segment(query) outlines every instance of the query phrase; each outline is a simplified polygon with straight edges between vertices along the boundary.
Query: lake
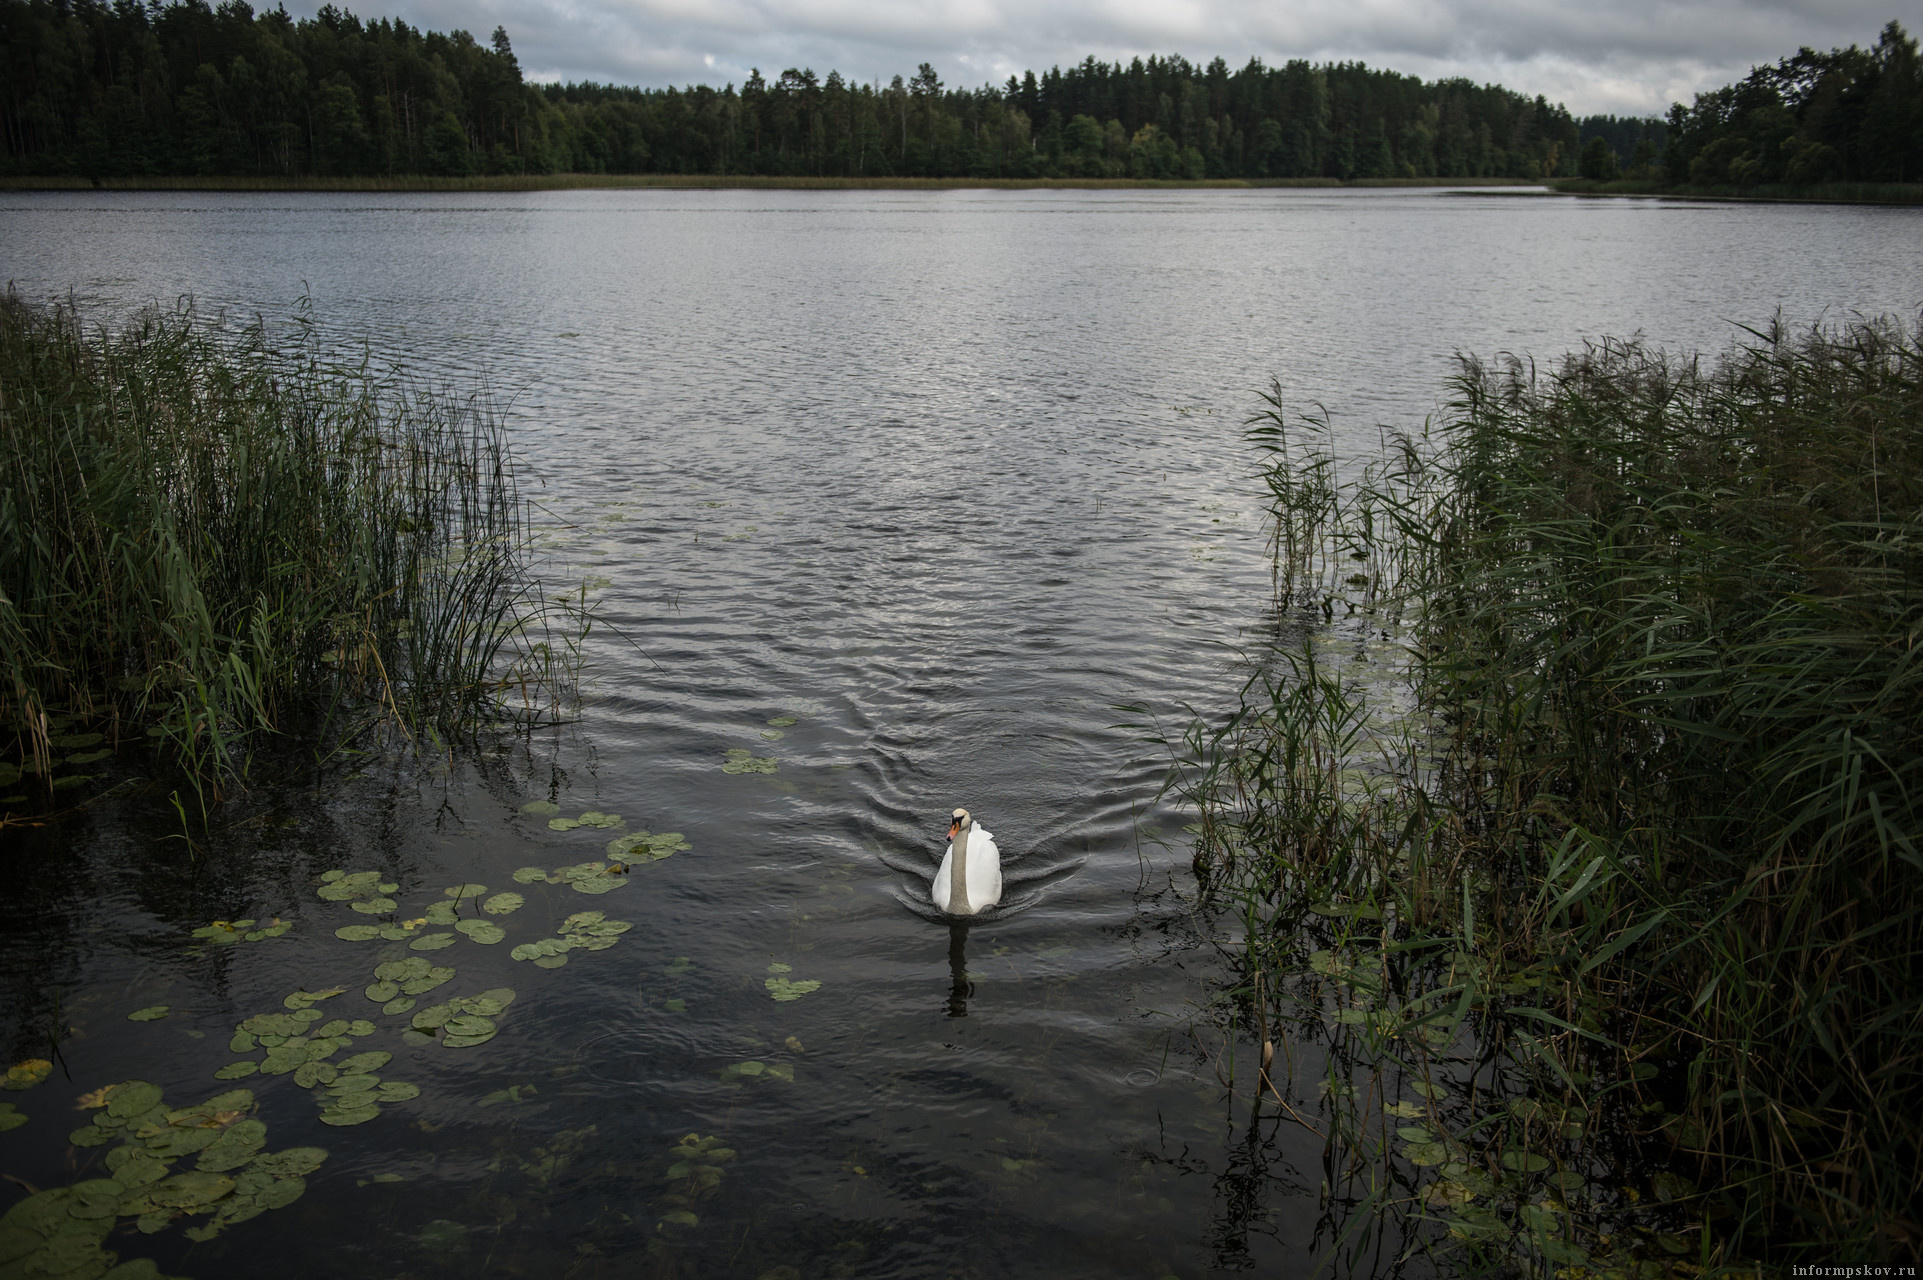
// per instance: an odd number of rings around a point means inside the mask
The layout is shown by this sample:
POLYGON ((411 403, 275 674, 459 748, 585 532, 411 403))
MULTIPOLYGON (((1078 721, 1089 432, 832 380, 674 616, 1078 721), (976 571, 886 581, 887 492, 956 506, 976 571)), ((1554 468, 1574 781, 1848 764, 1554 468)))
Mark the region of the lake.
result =
POLYGON ((130 1078, 158 1085, 171 1108, 250 1088, 271 1149, 324 1147, 300 1198, 195 1242, 178 1223, 115 1232, 107 1247, 188 1277, 311 1276, 1183 1276, 1301 1269, 1327 1243, 1318 1141, 1269 1117, 1252 1127, 1208 1005, 1233 922, 1196 916, 1180 815, 1158 801, 1167 758, 1130 725, 1150 713, 1171 730, 1233 703, 1239 656, 1271 627, 1262 517, 1240 428, 1273 376, 1295 409, 1326 412, 1347 457, 1437 411, 1458 352, 1552 357, 1603 334, 1713 351, 1778 312, 1794 324, 1923 307, 1923 209, 1559 199, 1493 191, 554 192, 523 195, 0 193, 0 269, 26 297, 71 297, 95 320, 191 294, 203 312, 313 323, 336 345, 463 392, 483 387, 510 413, 557 587, 585 587, 598 606, 578 723, 419 773, 371 759, 246 794, 185 831, 164 789, 131 788, 54 826, 6 834, 0 968, 9 1063, 60 1049, 51 1080, 7 1096, 29 1120, 0 1137, 6 1174, 41 1189, 104 1176, 115 1145, 72 1146, 78 1095, 130 1078), (384 1083, 379 1115, 347 1126, 321 1122, 323 1081, 228 1068, 309 1003, 384 1083), (412 960, 455 970, 420 1005, 512 988, 492 1039, 461 1047, 407 1040, 374 968, 412 960), (1010 885, 1003 906, 961 931, 929 906, 926 882, 958 804, 998 837, 1010 885), (329 871, 378 871, 403 919, 453 914, 469 927, 435 950, 335 933, 382 919, 320 895, 329 871), (636 830, 681 833, 687 846, 600 896, 515 873, 581 863, 636 830), (591 909, 634 926, 547 968, 510 954, 591 909), (281 919, 293 927, 249 942, 195 938, 212 921, 281 919), (773 772, 722 772, 744 753, 773 772))

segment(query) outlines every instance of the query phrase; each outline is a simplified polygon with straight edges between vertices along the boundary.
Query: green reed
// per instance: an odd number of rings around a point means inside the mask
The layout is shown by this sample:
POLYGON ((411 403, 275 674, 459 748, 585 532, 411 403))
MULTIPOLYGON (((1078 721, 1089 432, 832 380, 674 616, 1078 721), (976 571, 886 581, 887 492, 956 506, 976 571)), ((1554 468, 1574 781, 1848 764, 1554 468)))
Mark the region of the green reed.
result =
POLYGON ((1196 867, 1209 894, 1242 913, 1244 977, 1224 1017, 1280 1052, 1260 1088, 1329 1142, 1328 1239, 1353 1255, 1395 1205, 1402 1239, 1444 1241, 1485 1263, 1642 1276, 1771 1262, 1913 1260, 1923 1243, 1913 1208, 1923 1194, 1923 856, 1923 328, 1861 322, 1795 335, 1775 325, 1713 363, 1605 341, 1544 372, 1518 361, 1465 363, 1443 421, 1357 478, 1340 481, 1320 424, 1291 425, 1276 393, 1253 427, 1275 513, 1278 603, 1303 614, 1304 638, 1249 680, 1236 715, 1189 729, 1172 782, 1199 810, 1196 867), (1292 1084, 1293 1039, 1330 1038, 1327 1073, 1312 1101, 1292 1084), (1403 648, 1393 663, 1362 642, 1394 631, 1403 648))
POLYGON ((565 609, 545 598, 529 570, 527 515, 505 433, 482 397, 456 397, 328 359, 308 323, 277 336, 260 323, 234 329, 182 309, 146 311, 117 332, 89 329, 72 307, 33 307, 10 292, 0 307, 0 545, 0 724, 16 725, 27 761, 52 759, 48 723, 76 715, 120 739, 145 729, 209 797, 245 774, 251 754, 268 739, 315 738, 333 746, 381 724, 410 738, 445 744, 489 722, 551 715, 571 670, 565 609))

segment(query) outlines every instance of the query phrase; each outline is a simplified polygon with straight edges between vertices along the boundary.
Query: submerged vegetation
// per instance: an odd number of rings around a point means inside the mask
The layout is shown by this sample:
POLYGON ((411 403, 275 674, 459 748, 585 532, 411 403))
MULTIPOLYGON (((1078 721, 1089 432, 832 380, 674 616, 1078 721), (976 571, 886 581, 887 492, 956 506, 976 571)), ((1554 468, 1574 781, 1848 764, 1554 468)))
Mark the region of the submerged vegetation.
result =
POLYGON ((572 650, 548 629, 561 616, 531 574, 526 510, 503 426, 479 398, 457 398, 329 360, 309 325, 283 338, 260 323, 234 330, 184 309, 143 313, 120 332, 90 330, 72 308, 37 309, 10 293, 0 305, 0 539, 10 550, 0 564, 0 724, 16 732, 21 772, 57 791, 115 743, 145 732, 210 795, 242 775, 264 736, 301 734, 331 746, 383 723, 413 738, 453 739, 500 720, 548 717, 571 669, 572 650))
POLYGON ((1326 442, 1284 416, 1279 391, 1253 427, 1273 502, 1278 607, 1302 623, 1225 723, 1192 727, 1174 783, 1200 811, 1195 867, 1211 900, 1243 917, 1233 1022, 1259 1050, 1256 1092, 1325 1140, 1325 1243, 1347 1249, 1446 1247, 1529 1271, 1649 1277, 1773 1262, 1863 1263, 1917 1257, 1923 1184, 1923 855, 1923 329, 1879 321, 1795 334, 1774 326, 1714 363, 1607 341, 1547 369, 1466 362, 1441 429, 1398 441, 1380 464, 1345 480, 1326 442), (1330 1040, 1324 1079, 1296 1079, 1294 1039, 1330 1040))

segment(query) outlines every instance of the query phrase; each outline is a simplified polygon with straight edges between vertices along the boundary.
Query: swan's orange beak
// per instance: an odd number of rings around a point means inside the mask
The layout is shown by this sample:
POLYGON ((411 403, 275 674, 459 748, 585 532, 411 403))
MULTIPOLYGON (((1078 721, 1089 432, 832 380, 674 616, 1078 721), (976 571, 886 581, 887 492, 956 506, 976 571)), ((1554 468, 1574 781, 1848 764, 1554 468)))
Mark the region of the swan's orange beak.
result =
POLYGON ((960 824, 958 820, 952 822, 948 834, 948 838, 952 843, 960 829, 960 824))

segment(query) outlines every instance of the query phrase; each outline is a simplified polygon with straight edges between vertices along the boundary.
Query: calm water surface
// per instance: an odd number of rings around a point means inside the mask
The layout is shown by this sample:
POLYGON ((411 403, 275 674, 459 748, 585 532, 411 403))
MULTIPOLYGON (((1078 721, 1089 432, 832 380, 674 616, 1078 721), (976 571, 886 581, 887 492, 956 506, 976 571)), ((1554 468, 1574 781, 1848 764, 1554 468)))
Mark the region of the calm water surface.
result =
POLYGON ((1156 805, 1164 765, 1116 706, 1143 703, 1174 725, 1233 697, 1232 654, 1265 627, 1262 535, 1238 427, 1271 375, 1303 410, 1325 405, 1351 453, 1433 411, 1457 351, 1553 354, 1605 333, 1711 349, 1779 310, 1796 322, 1923 306, 1923 211, 1322 192, 562 192, 527 196, 0 194, 0 270, 27 296, 72 296, 101 318, 155 299, 285 322, 303 296, 328 334, 508 402, 559 556, 601 603, 580 724, 423 780, 366 772, 237 800, 190 852, 163 797, 138 797, 12 842, 4 863, 3 1032, 17 1061, 62 1027, 65 1075, 11 1098, 32 1120, 2 1137, 5 1172, 41 1188, 96 1176, 108 1147, 70 1148, 79 1092, 139 1076, 180 1107, 216 1093, 235 1024, 301 989, 348 988, 318 1008, 377 1024, 353 1049, 395 1053, 379 1074, 423 1090, 360 1127, 330 1128, 292 1075, 250 1077, 273 1147, 326 1146, 304 1198, 200 1242, 123 1230, 109 1246, 187 1276, 1183 1276, 1302 1267, 1315 1251, 1320 1144, 1289 1129, 1251 1134, 1189 1019, 1216 971, 1204 924, 1188 917, 1180 817, 1156 805), (462 939, 429 957, 458 971, 431 999, 514 987, 498 1037, 469 1049, 411 1045, 360 989, 405 943, 337 941, 334 929, 370 919, 314 893, 327 869, 380 869, 410 919, 462 881, 525 893, 500 945, 462 939), (535 799, 684 835, 691 847, 598 898, 511 876, 593 858, 614 830, 557 831, 518 810, 535 799), (952 806, 968 805, 1001 842, 1010 886, 1004 906, 963 933, 934 918, 925 887, 952 806), (635 924, 618 944, 546 971, 507 954, 584 908, 635 924), (292 919, 288 935, 197 955, 189 930, 239 916, 292 919), (690 1185, 674 1146, 694 1133, 735 1151, 716 1186, 690 1185), (777 760, 774 774, 722 774, 730 748, 777 760), (820 987, 778 1003, 768 977, 820 987))

